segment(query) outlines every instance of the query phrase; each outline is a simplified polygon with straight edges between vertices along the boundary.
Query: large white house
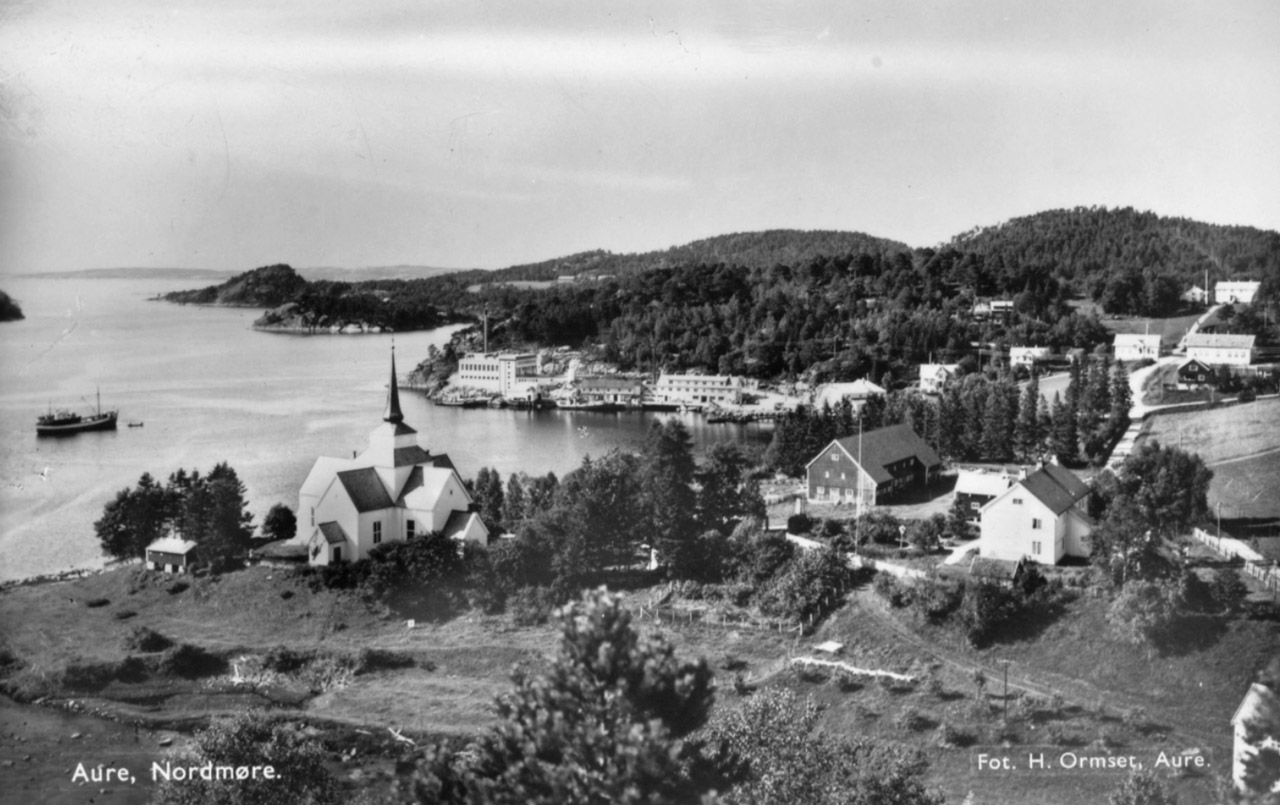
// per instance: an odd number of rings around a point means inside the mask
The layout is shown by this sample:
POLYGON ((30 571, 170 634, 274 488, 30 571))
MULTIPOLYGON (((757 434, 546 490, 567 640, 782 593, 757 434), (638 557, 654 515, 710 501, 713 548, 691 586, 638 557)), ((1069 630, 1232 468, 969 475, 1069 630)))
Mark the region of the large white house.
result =
POLYGON ((300 489, 294 543, 306 545, 310 564, 319 565, 363 559, 376 545, 410 538, 437 530, 456 540, 487 544, 489 535, 478 514, 471 511, 472 500, 447 455, 433 455, 417 443, 416 431, 405 423, 399 401, 393 351, 387 404, 382 423, 371 432, 368 449, 351 459, 319 457, 300 489))
POLYGON ((494 392, 504 396, 515 396, 519 385, 526 385, 536 379, 538 359, 536 354, 496 353, 470 353, 459 360, 458 369, 452 380, 456 385, 494 392))
POLYGON ((1114 335, 1114 356, 1116 360, 1124 361, 1150 359, 1154 360, 1160 358, 1161 338, 1159 334, 1121 334, 1114 335))
POLYGON ((652 402, 664 404, 704 404, 708 403, 737 404, 741 402, 744 394, 755 391, 758 385, 756 381, 738 376, 730 376, 683 374, 668 374, 664 373, 659 376, 652 393, 652 402))
POLYGON ((1025 366, 1030 368, 1038 361, 1048 360, 1052 350, 1048 347, 1026 346, 1011 346, 1010 351, 1010 367, 1025 366))
POLYGON ((1211 366, 1226 365, 1249 366, 1253 361, 1256 337, 1252 335, 1205 333, 1195 333, 1187 336, 1184 342, 1188 359, 1197 360, 1211 366))
POLYGON ((1219 304, 1251 304, 1261 284, 1259 281, 1220 281, 1215 284, 1214 293, 1215 302, 1219 304))
POLYGON ((1090 535, 1094 524, 1086 511, 1090 489, 1071 472, 1055 464, 1046 464, 1035 472, 1019 480, 980 509, 980 556, 1015 561, 1025 558, 1044 564, 1055 564, 1065 556, 1088 557, 1091 550, 1090 535))

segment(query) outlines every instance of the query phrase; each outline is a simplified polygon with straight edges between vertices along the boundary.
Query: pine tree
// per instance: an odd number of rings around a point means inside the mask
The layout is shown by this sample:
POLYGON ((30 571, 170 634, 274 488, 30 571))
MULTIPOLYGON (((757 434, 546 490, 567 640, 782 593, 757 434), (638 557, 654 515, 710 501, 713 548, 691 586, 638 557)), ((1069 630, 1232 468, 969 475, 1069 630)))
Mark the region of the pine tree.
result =
POLYGON ((981 444, 981 453, 983 458, 990 461, 1005 461, 1012 457, 1012 447, 1010 435, 1010 425, 1013 420, 1012 412, 1008 405, 1008 397, 1002 384, 998 384, 988 393, 981 444))
POLYGON ((1131 409, 1133 404, 1132 393, 1128 375, 1122 362, 1117 360, 1112 367, 1111 378, 1111 420, 1115 423, 1124 423, 1116 426, 1122 428, 1127 426, 1131 409))
POLYGON ((1062 464, 1073 463, 1076 459, 1079 452, 1074 411, 1062 398, 1060 394, 1055 392, 1052 410, 1052 450, 1062 464))
POLYGON ((1037 373, 1033 370, 1031 377, 1024 388, 1019 402, 1014 441, 1019 458, 1025 461, 1029 460, 1036 454, 1041 438, 1038 414, 1040 399, 1038 379, 1037 373))

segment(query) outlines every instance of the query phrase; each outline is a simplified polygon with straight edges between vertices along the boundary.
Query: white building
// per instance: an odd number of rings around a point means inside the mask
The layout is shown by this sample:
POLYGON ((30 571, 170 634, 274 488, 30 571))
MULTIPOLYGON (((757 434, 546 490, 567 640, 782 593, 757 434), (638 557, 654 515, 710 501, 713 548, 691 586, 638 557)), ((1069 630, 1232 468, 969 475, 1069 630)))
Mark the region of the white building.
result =
POLYGON ((1088 487, 1069 471, 1055 464, 1046 464, 1035 472, 1019 480, 980 509, 980 556, 1015 561, 1025 558, 1044 564, 1055 564, 1065 556, 1089 557, 1091 549, 1090 536, 1093 523, 1087 512, 1088 487))
POLYGON ((538 358, 537 354, 495 353, 469 353, 459 361, 458 370, 451 380, 454 385, 478 389, 510 397, 518 386, 524 386, 537 376, 538 358))
POLYGON ((1015 346, 1010 348, 1010 367, 1023 366, 1032 367, 1036 361, 1046 360, 1050 357, 1051 351, 1049 347, 1015 346))
POLYGON ((1211 366, 1222 365, 1248 366, 1253 362, 1256 336, 1245 335, 1195 333, 1187 336, 1184 342, 1188 359, 1198 360, 1211 366))
POLYGON ((919 370, 919 387, 922 392, 928 394, 936 394, 944 390, 956 376, 959 370, 959 364, 922 364, 919 370))
POLYGON ((1261 284, 1259 281, 1220 281, 1215 284, 1214 291, 1214 301, 1219 304, 1251 304, 1261 284))
POLYGON ((1116 334, 1114 338, 1114 359, 1124 361, 1149 359, 1154 360, 1159 358, 1161 346, 1161 336, 1157 334, 1116 334))
POLYGON ((1206 304, 1209 302, 1210 292, 1206 289, 1197 286, 1193 286, 1181 295, 1181 300, 1198 304, 1206 304))
POLYGON ((487 544, 489 533, 477 514, 469 510, 472 500, 447 455, 433 455, 418 444, 415 430, 406 425, 400 408, 393 352, 388 400, 382 423, 371 432, 367 450, 352 459, 322 457, 317 460, 300 489, 294 544, 305 544, 311 565, 361 560, 378 544, 409 539, 419 534, 439 531, 456 540, 487 544))
POLYGON ((737 404, 741 402, 744 393, 755 390, 757 385, 756 381, 736 376, 721 376, 682 374, 661 374, 654 387, 650 401, 665 404, 704 404, 713 402, 724 404, 737 404))
POLYGON ((814 405, 820 409, 827 404, 834 406, 847 398, 853 402, 855 408, 860 408, 861 403, 871 396, 878 395, 883 396, 888 392, 882 387, 863 378, 849 383, 826 383, 818 387, 814 399, 814 405))

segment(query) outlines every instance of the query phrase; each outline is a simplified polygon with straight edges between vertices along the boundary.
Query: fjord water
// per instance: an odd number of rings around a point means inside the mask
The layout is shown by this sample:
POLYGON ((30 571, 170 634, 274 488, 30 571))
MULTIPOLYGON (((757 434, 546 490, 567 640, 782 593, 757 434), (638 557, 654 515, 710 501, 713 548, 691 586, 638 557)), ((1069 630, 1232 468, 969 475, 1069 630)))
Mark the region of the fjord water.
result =
MULTIPOLYGON (((27 319, 0 326, 0 581, 103 564, 93 525, 107 502, 147 471, 161 481, 178 468, 207 470, 220 460, 230 463, 246 486, 249 505, 257 524, 275 502, 296 506, 297 490, 318 455, 344 456, 361 449, 384 411, 391 335, 305 336, 255 332, 249 328, 259 310, 182 306, 148 300, 159 293, 199 286, 191 280, 147 279, 7 279, 3 289, 19 302, 27 319), (60 438, 36 438, 35 419, 50 406, 88 411, 99 388, 103 407, 120 410, 119 429, 60 438)), ((449 453, 463 477, 472 477, 483 465, 497 469, 504 478, 513 471, 563 474, 579 465, 583 457, 639 444, 654 414, 442 408, 432 405, 416 392, 401 392, 405 417, 429 451, 449 453)), ((707 425, 697 416, 682 417, 699 450, 717 441, 767 440, 770 426, 707 425)), ((444 345, 454 328, 394 335, 398 368, 402 377, 435 345, 444 345)))

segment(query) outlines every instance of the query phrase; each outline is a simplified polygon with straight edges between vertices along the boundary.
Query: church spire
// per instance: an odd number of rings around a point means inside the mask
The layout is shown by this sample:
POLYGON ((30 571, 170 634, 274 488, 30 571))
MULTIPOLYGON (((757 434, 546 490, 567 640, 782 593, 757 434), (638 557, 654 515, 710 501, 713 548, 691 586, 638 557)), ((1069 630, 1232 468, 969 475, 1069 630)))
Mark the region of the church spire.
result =
POLYGON ((398 391, 398 386, 395 368, 394 343, 391 348, 391 367, 389 391, 386 410, 383 417, 384 421, 398 425, 403 423, 404 418, 400 406, 398 391))

